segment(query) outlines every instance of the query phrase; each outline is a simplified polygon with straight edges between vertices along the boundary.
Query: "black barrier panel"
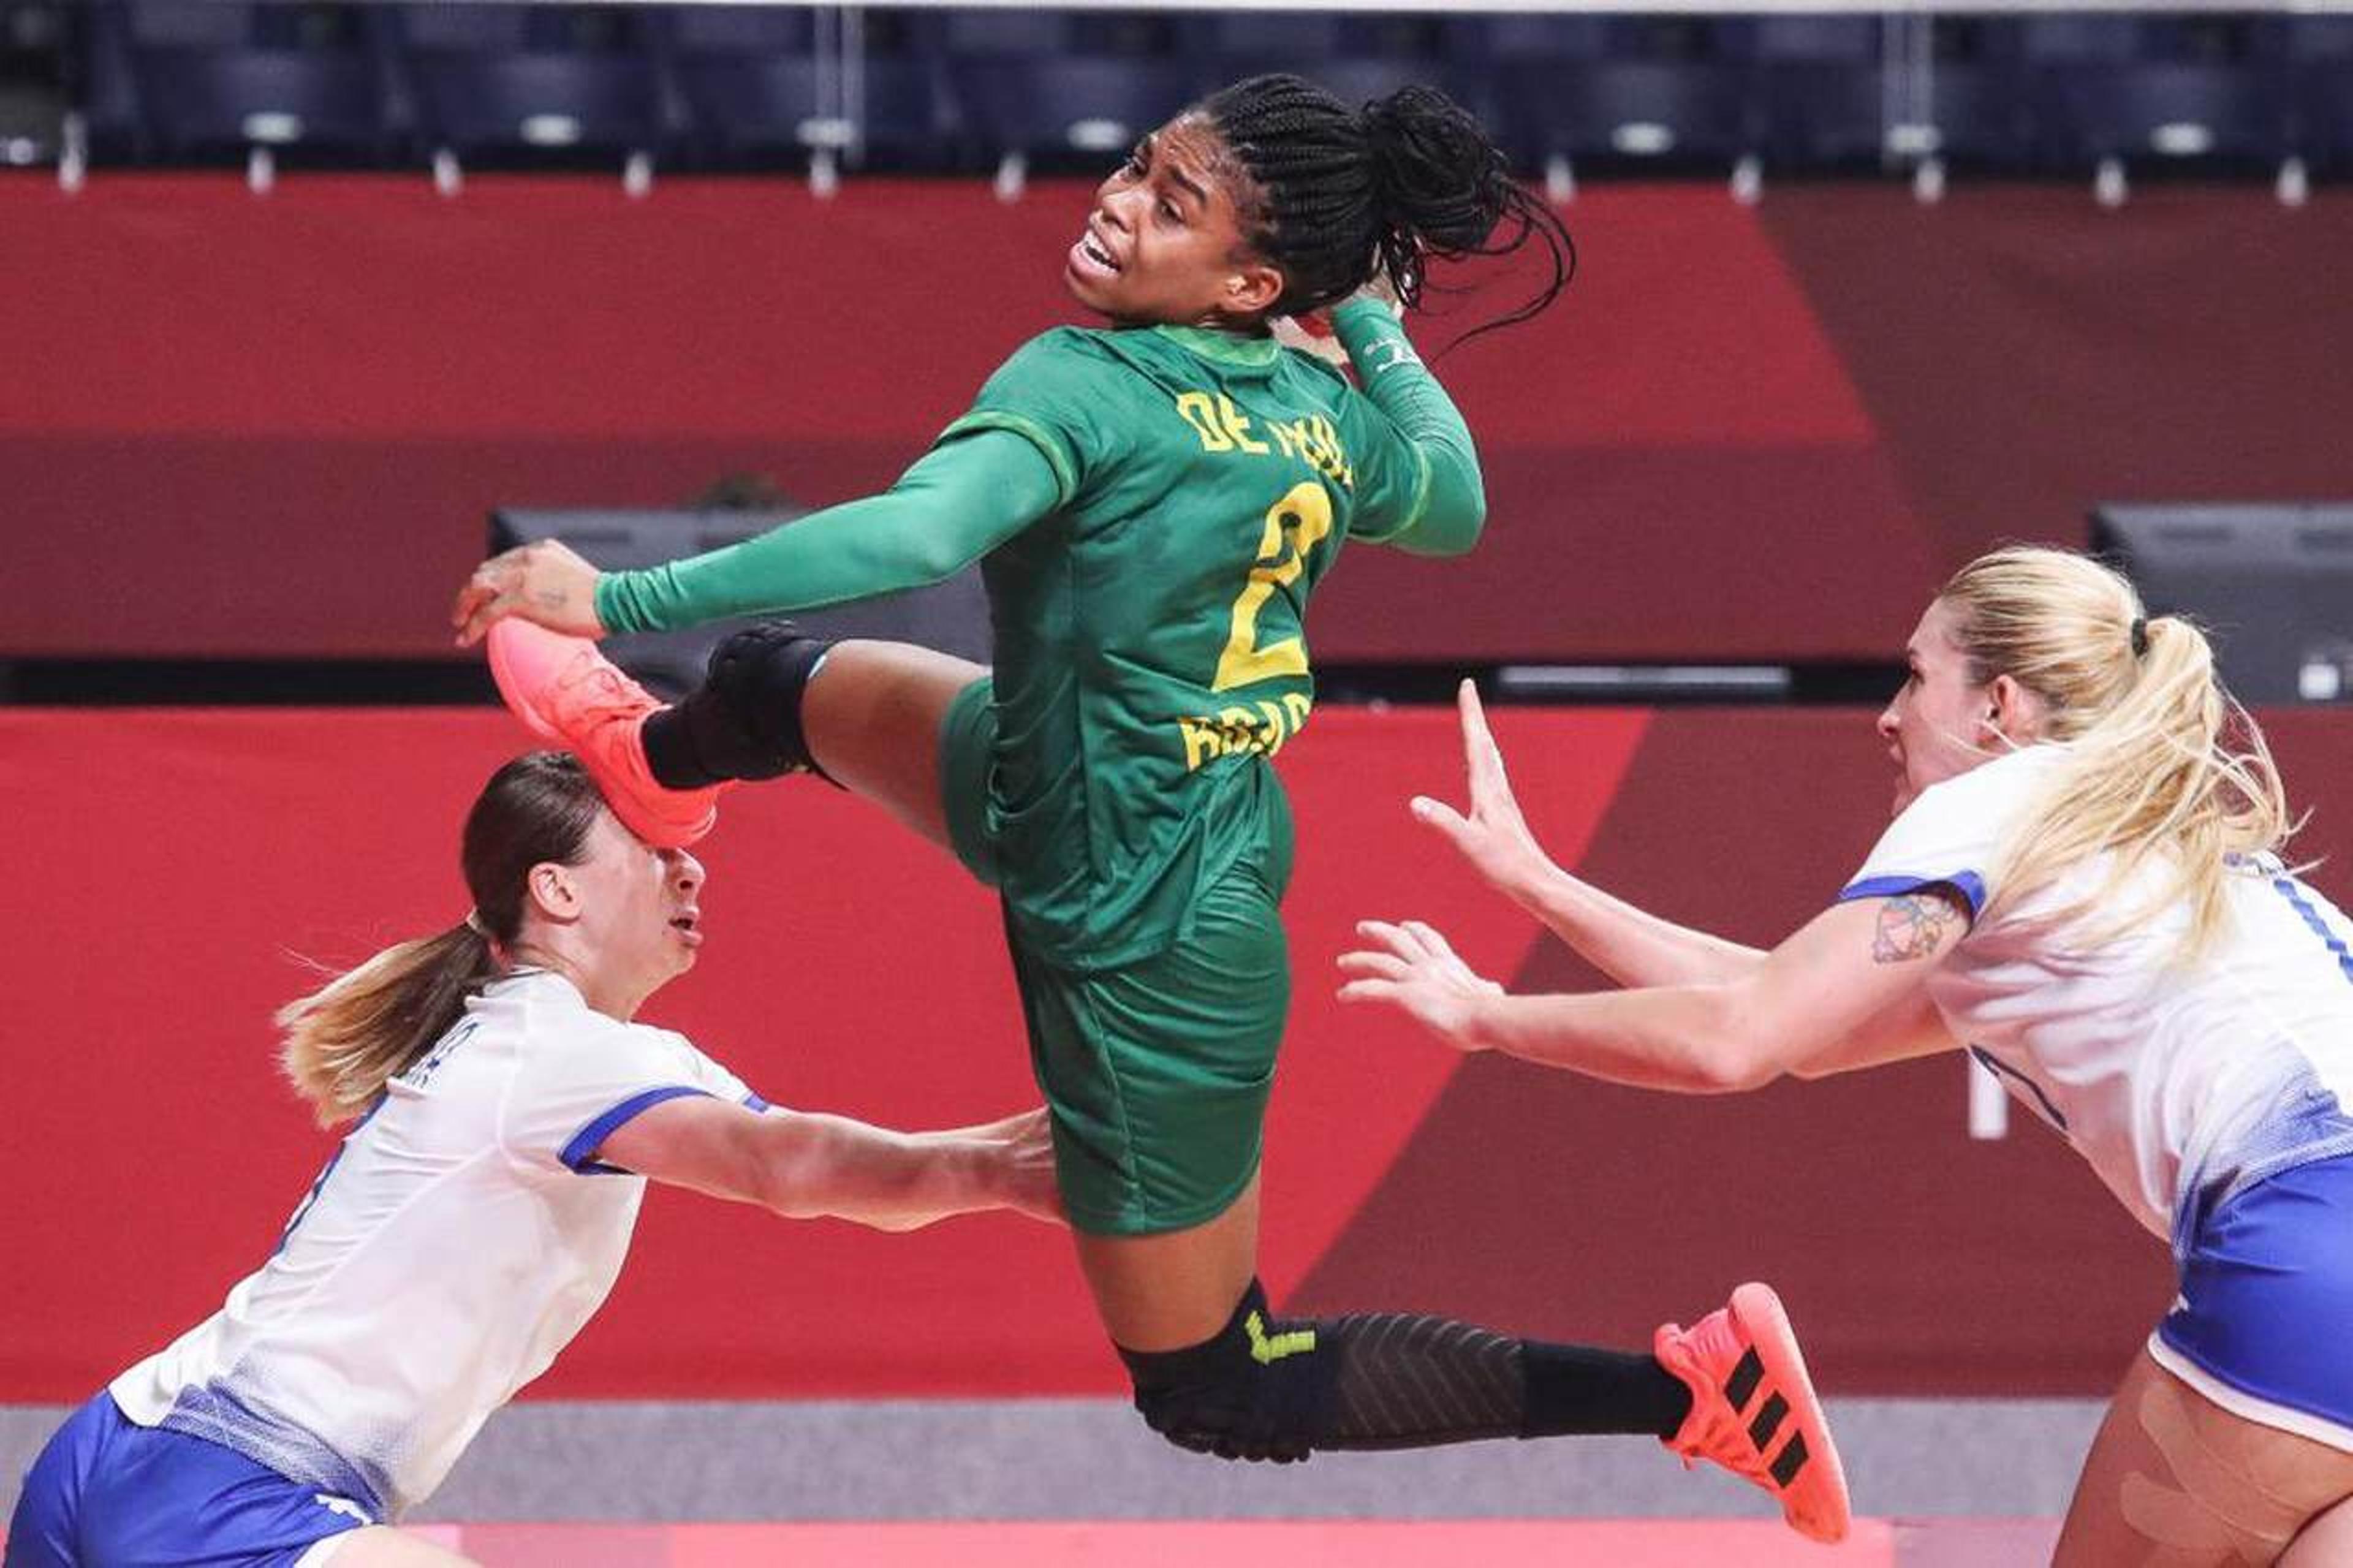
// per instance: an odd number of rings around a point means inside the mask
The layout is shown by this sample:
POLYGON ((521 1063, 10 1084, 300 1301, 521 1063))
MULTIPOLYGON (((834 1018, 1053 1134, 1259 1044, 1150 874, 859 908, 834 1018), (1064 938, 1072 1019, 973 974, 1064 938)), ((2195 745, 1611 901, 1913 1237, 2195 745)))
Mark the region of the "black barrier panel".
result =
POLYGON ((2152 615, 2186 614, 2207 628, 2215 644, 2220 673, 2232 692, 2247 703, 2353 702, 2353 504, 2280 505, 2197 504, 2106 504, 2093 510, 2094 546, 2133 580, 2152 615))

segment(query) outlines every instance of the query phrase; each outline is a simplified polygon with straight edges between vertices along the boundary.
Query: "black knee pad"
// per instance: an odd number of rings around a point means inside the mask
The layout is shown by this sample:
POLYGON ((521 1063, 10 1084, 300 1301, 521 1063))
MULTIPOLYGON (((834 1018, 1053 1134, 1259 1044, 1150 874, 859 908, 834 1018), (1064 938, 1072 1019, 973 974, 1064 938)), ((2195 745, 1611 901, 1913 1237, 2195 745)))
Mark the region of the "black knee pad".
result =
POLYGON ((1308 1458, 1324 1430, 1331 1403, 1336 1355, 1320 1344, 1314 1325, 1270 1318, 1263 1289, 1254 1279, 1225 1327, 1210 1342, 1169 1352, 1119 1352, 1131 1373, 1136 1407, 1151 1429, 1178 1447, 1227 1458, 1290 1462, 1308 1458))
POLYGON ((710 657, 704 682, 679 705, 678 712, 697 759, 715 777, 760 781, 797 771, 818 771, 806 745, 800 711, 803 690, 832 643, 801 635, 789 622, 769 620, 736 632, 720 643, 710 657))

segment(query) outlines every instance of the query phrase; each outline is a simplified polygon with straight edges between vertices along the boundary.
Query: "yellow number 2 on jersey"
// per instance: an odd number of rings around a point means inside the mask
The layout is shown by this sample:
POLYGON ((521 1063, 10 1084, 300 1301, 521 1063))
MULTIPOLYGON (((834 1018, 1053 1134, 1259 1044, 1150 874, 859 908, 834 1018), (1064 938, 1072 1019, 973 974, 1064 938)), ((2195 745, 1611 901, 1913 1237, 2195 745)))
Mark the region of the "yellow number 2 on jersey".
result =
POLYGON ((1258 616, 1276 589, 1293 583, 1303 572, 1309 550, 1330 533, 1334 521, 1332 499, 1320 482, 1306 479, 1293 488, 1268 511, 1258 559, 1232 607, 1229 637, 1219 661, 1211 689, 1223 691, 1278 676, 1306 673, 1308 664, 1303 639, 1295 635, 1260 647, 1256 643, 1258 616))

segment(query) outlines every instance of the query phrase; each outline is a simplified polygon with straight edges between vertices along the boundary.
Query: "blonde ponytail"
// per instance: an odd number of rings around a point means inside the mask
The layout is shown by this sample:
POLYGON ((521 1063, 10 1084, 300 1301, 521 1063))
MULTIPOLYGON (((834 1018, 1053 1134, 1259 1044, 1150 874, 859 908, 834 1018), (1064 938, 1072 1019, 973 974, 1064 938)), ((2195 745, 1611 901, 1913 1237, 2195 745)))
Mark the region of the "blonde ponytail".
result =
POLYGON ((2195 624, 2176 616, 2147 620, 2130 584, 2105 566, 2069 551, 2019 546, 1981 557, 1957 573, 1938 596, 1954 607, 1974 684, 2008 675, 2045 706, 2041 739, 2063 745, 2066 754, 2042 799, 2031 809, 1996 871, 1999 906, 2048 886, 2094 856, 2110 858, 2103 884, 2054 916, 2064 921, 2108 908, 2093 936, 2114 936, 2163 904, 2186 904, 2190 917, 2179 957, 2197 957, 2223 928, 2231 858, 2280 848, 2293 830, 2280 778, 2259 726, 2217 681, 2210 643, 2195 624), (2151 896, 2133 907, 2115 907, 2122 889, 2155 867, 2151 896))
POLYGON ((300 1095, 311 1103, 322 1127, 331 1127, 364 1112, 387 1084, 441 1037, 463 1013, 465 999, 502 973, 488 935, 470 919, 438 934, 396 944, 278 1010, 274 1021, 285 1032, 280 1052, 281 1068, 300 1095))

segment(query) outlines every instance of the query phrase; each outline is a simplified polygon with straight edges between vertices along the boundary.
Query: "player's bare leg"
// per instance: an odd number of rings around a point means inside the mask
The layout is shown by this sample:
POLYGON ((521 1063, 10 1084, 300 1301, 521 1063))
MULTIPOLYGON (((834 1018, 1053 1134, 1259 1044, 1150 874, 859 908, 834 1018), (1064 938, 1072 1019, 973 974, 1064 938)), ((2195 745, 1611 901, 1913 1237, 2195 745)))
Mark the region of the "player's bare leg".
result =
POLYGON ((1074 1232, 1080 1262, 1107 1331, 1117 1345, 1136 1352, 1166 1352, 1201 1343, 1219 1333, 1254 1277, 1260 1217, 1260 1181, 1254 1176, 1240 1196, 1220 1215, 1204 1224, 1178 1231, 1149 1236, 1110 1236, 1074 1232))
POLYGON ((2324 1568, 2353 1561, 2353 1500, 2337 1504, 2313 1519, 2299 1531, 2279 1561, 2283 1568, 2324 1568))
MULTIPOLYGON (((2143 1350, 2123 1380, 2088 1455, 2053 1560, 2055 1568, 2097 1568, 2124 1562, 2166 1568, 2300 1561, 2284 1554, 2306 1529, 2339 1536, 2353 1521, 2328 1519, 2353 1492, 2353 1454, 2231 1415, 2159 1365, 2143 1350)), ((2325 1536, 2316 1533, 2309 1552, 2325 1551, 2325 1536)), ((2316 1563, 2347 1560, 2308 1554, 2300 1560, 2316 1563)))
POLYGON ((957 695, 988 673, 984 667, 919 646, 853 638, 833 644, 806 686, 801 700, 801 722, 808 751, 818 768, 842 786, 884 807, 897 819, 935 844, 949 847, 937 741, 949 707, 957 695))

